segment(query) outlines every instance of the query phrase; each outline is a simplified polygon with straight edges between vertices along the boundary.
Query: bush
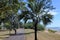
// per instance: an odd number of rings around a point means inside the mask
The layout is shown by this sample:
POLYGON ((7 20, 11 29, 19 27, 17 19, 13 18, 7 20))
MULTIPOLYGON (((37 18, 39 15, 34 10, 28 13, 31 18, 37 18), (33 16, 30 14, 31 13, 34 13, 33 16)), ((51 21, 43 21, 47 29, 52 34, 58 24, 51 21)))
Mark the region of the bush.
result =
POLYGON ((5 24, 5 28, 8 29, 10 29, 10 24, 6 22, 5 24))
POLYGON ((30 24, 25 24, 24 27, 26 29, 31 29, 32 28, 30 24))
POLYGON ((27 29, 33 29, 32 26, 33 28, 33 24, 31 23, 26 23, 25 25, 24 23, 24 28, 27 29))
POLYGON ((56 31, 49 29, 48 30, 49 32, 53 33, 57 32, 56 31))
MULTIPOLYGON (((27 29, 34 29, 33 24, 31 23, 26 23, 25 25, 24 23, 24 28, 27 29)), ((37 30, 42 31, 46 28, 42 25, 40 24, 39 24, 37 26, 37 30)))
POLYGON ((37 26, 37 30, 42 31, 46 28, 42 25, 40 24, 39 24, 37 26))

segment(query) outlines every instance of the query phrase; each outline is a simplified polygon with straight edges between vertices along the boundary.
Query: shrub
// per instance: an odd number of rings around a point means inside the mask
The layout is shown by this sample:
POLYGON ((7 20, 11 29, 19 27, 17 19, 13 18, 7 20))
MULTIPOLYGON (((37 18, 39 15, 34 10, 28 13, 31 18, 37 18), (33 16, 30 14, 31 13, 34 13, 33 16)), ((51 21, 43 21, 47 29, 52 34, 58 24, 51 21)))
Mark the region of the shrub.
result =
MULTIPOLYGON (((27 29, 34 29, 33 24, 31 23, 26 23, 25 25, 24 23, 24 28, 27 29)), ((39 24, 37 26, 37 30, 42 31, 46 28, 42 25, 40 24, 39 24)))
POLYGON ((27 29, 33 29, 33 24, 31 23, 26 23, 25 25, 24 23, 24 28, 27 29))
POLYGON ((39 24, 37 26, 37 30, 42 31, 46 28, 42 25, 40 24, 39 24))
POLYGON ((31 29, 31 25, 29 24, 25 24, 24 27, 26 29, 31 29))

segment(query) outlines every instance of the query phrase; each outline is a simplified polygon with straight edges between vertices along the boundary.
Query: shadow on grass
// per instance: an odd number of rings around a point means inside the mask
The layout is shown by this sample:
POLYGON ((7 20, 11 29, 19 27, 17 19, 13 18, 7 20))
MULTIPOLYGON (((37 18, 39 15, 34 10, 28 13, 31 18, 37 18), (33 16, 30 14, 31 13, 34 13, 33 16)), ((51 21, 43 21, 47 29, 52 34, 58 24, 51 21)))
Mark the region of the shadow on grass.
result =
MULTIPOLYGON (((28 32, 30 33, 25 33, 13 34, 8 34, 0 35, 0 36, 7 36, 5 35, 16 36, 25 35, 35 33, 33 32, 28 32)), ((1 37, 1 38, 2 38, 3 37, 1 37)))
POLYGON ((0 32, 4 31, 3 32, 8 30, 0 30, 0 32))
MULTIPOLYGON (((34 33, 35 32, 28 32, 30 33, 25 33, 13 34, 8 34, 0 35, 0 36, 4 36, 8 35, 13 36, 17 36, 26 35, 34 33)), ((0 39, 5 39, 10 37, 0 37, 0 39)))
POLYGON ((8 38, 10 37, 0 37, 0 39, 3 39, 8 38))
POLYGON ((34 33, 35 32, 31 32, 27 33, 23 33, 15 34, 10 34, 10 36, 17 36, 15 35, 19 36, 22 35, 26 35, 34 33))

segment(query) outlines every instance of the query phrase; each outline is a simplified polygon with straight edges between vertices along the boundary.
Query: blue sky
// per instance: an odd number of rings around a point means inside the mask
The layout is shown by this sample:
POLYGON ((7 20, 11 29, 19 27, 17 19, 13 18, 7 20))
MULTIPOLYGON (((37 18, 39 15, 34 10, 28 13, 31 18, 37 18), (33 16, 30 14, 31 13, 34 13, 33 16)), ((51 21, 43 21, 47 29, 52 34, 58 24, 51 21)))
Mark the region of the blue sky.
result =
POLYGON ((53 6, 57 9, 53 9, 55 10, 51 12, 54 16, 54 17, 51 24, 47 25, 50 27, 60 27, 60 0, 52 0, 52 2, 53 6))

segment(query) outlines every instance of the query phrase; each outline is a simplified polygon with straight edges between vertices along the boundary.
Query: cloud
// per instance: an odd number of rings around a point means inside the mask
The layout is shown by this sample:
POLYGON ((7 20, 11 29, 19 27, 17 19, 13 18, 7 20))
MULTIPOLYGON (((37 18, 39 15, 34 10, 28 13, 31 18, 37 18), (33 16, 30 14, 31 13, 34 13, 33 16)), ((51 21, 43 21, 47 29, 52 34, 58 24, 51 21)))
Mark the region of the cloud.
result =
POLYGON ((58 13, 54 11, 50 11, 49 13, 48 11, 48 14, 55 15, 59 14, 58 13))

